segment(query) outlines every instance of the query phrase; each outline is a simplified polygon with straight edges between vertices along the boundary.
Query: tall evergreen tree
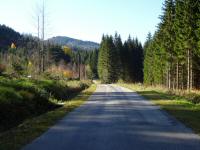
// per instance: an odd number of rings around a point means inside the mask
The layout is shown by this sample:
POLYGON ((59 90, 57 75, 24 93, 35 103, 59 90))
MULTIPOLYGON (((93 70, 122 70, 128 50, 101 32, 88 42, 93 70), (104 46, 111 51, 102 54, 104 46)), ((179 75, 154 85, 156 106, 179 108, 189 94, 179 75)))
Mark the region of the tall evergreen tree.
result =
POLYGON ((117 60, 118 62, 117 52, 115 46, 113 42, 113 38, 114 37, 106 35, 108 36, 103 36, 102 41, 100 47, 99 53, 98 68, 98 73, 100 78, 103 83, 112 83, 117 81, 118 79, 118 75, 117 71, 118 68, 117 64, 118 66, 117 60))
POLYGON ((173 60, 175 56, 174 55, 174 50, 175 34, 174 30, 175 12, 175 7, 174 0, 165 0, 164 6, 163 9, 163 15, 161 18, 162 23, 161 24, 161 30, 164 36, 163 41, 164 42, 163 47, 166 52, 167 60, 167 66, 166 70, 167 76, 167 85, 169 89, 171 89, 174 83, 174 79, 173 77, 174 71, 174 67, 173 60))
POLYGON ((98 60, 97 62, 98 58, 98 50, 94 50, 91 54, 90 62, 89 63, 92 73, 93 78, 98 78, 97 66, 98 60))
POLYGON ((116 72, 118 76, 118 79, 122 79, 123 77, 124 68, 122 66, 122 55, 124 54, 121 54, 123 49, 123 44, 121 38, 121 36, 116 33, 115 32, 114 43, 116 51, 115 53, 116 53, 115 59, 116 57, 116 63, 117 63, 116 65, 117 69, 116 67, 116 72))
POLYGON ((198 83, 200 83, 198 76, 200 72, 198 68, 199 68, 200 64, 199 57, 199 42, 200 25, 199 21, 200 15, 200 0, 165 0, 163 10, 163 14, 161 17, 161 21, 158 26, 158 29, 155 33, 150 43, 148 39, 145 45, 144 75, 144 79, 145 83, 150 84, 161 84, 167 86, 170 90, 179 89, 186 89, 189 91, 194 87, 198 87, 198 83), (163 83, 167 80, 167 84, 163 83))

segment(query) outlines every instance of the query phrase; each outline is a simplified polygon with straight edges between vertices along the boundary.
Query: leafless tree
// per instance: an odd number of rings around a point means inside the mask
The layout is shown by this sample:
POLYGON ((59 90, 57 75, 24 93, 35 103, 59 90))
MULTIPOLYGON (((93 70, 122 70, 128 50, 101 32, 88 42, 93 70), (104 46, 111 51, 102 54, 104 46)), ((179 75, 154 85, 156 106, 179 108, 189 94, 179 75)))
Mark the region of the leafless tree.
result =
POLYGON ((35 20, 37 20, 37 29, 38 45, 38 67, 39 73, 44 72, 45 70, 45 54, 46 56, 45 49, 45 37, 47 29, 48 24, 47 23, 47 16, 46 5, 47 1, 45 0, 41 0, 36 3, 36 7, 34 11, 35 20))

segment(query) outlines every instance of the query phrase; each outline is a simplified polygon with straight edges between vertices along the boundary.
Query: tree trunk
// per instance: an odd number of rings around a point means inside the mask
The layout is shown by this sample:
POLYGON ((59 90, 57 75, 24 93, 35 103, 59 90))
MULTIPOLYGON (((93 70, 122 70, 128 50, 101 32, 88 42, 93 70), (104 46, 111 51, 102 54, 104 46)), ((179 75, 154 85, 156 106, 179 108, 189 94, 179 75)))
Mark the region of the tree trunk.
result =
POLYGON ((187 53, 187 91, 190 92, 190 51, 188 48, 187 53))
POLYGON ((182 65, 181 70, 181 90, 185 89, 184 88, 184 67, 182 65))
POLYGON ((38 72, 40 75, 41 71, 41 67, 42 69, 41 64, 41 53, 40 40, 40 17, 38 14, 37 19, 38 19, 37 22, 37 28, 38 36, 37 34, 38 38, 38 72))
POLYGON ((81 80, 81 61, 80 54, 78 54, 78 60, 79 64, 78 65, 79 69, 78 67, 79 71, 78 69, 79 73, 79 80, 81 80))
POLYGON ((190 92, 192 90, 193 86, 193 68, 192 55, 190 51, 190 92))
POLYGON ((179 87, 179 61, 177 59, 176 72, 176 88, 178 91, 179 87))
POLYGON ((45 22, 44 21, 45 14, 44 13, 44 0, 43 2, 42 15, 42 70, 44 73, 45 69, 45 60, 44 47, 44 37, 45 39, 44 34, 44 29, 45 31, 44 26, 45 22))
POLYGON ((167 76, 166 87, 169 88, 169 70, 167 68, 167 76))
POLYGON ((168 78, 169 82, 168 80, 169 84, 168 87, 170 91, 171 87, 171 64, 169 67, 169 73, 168 71, 169 75, 169 80, 168 78))

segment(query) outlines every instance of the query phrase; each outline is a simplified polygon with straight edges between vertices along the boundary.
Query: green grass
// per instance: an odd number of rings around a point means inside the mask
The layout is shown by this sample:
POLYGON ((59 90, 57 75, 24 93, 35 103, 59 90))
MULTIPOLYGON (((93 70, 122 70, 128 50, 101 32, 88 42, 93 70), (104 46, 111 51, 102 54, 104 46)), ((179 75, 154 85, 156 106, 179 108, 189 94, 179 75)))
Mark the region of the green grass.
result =
POLYGON ((91 85, 91 82, 87 81, 75 81, 61 80, 41 79, 37 79, 17 78, 19 79, 0 77, 0 133, 10 129, 16 126, 21 123, 25 120, 42 114, 57 108, 61 106, 57 103, 67 101, 71 98, 75 96, 83 90, 91 85))
POLYGON ((51 111, 39 116, 32 119, 27 120, 21 124, 19 126, 8 131, 3 133, 0 133, 0 150, 18 150, 22 148, 22 147, 36 138, 46 131, 47 129, 53 125, 59 120, 64 117, 67 113, 71 112, 74 109, 78 107, 86 101, 89 97, 95 90, 96 89, 96 85, 92 85, 87 89, 81 92, 75 97, 70 100, 65 102, 64 106, 57 109, 53 111, 51 111))
POLYGON ((190 100, 186 98, 188 97, 183 95, 181 96, 174 94, 169 93, 167 90, 159 87, 145 87, 141 85, 131 84, 120 84, 120 85, 133 90, 137 92, 139 94, 152 101, 157 105, 158 105, 163 109, 167 111, 168 113, 172 115, 187 126, 191 128, 198 134, 200 134, 200 104, 195 104, 190 101, 190 100))

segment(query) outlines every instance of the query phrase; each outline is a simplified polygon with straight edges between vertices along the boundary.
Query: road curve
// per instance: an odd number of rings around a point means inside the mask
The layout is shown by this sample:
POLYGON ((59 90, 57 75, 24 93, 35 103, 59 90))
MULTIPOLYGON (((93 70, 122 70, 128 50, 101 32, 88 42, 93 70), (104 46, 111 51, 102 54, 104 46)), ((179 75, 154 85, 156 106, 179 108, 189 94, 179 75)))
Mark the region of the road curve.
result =
POLYGON ((23 148, 23 150, 200 150, 200 137, 192 132, 192 131, 160 109, 158 106, 154 106, 151 102, 146 100, 136 93, 124 88, 114 85, 98 85, 96 92, 92 95, 86 103, 69 114, 60 121, 41 136, 23 148))

